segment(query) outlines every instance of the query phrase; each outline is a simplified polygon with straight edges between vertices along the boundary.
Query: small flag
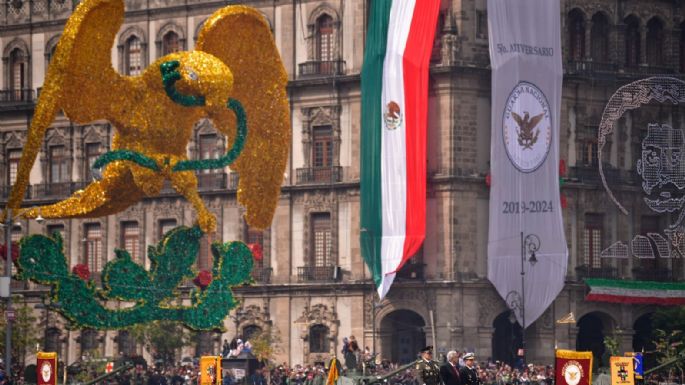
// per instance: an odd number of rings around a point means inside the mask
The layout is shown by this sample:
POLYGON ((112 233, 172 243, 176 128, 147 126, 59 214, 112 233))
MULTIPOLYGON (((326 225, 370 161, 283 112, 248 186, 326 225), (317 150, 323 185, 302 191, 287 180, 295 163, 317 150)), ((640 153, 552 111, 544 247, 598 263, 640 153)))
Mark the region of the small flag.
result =
POLYGON ((633 360, 632 357, 625 357, 613 356, 610 358, 611 376, 611 381, 612 385, 635 385, 633 360))

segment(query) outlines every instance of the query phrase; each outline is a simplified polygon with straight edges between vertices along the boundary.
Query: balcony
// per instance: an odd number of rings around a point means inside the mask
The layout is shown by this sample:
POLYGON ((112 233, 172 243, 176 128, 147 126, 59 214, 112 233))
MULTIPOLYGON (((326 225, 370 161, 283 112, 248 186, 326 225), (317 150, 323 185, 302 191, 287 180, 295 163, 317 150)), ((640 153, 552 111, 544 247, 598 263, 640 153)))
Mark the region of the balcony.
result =
POLYGON ((641 281, 668 282, 675 281, 679 279, 674 272, 667 268, 646 268, 638 267, 632 269, 634 279, 641 281))
POLYGON ((33 185, 33 199, 54 199, 67 197, 76 191, 84 188, 90 183, 83 181, 77 182, 68 182, 52 183, 33 185))
MULTIPOLYGON (((0 200, 2 201, 6 201, 9 197, 12 187, 7 185, 2 185, 4 186, 0 186, 0 200)), ((30 199, 31 196, 32 186, 27 186, 27 187, 24 199, 30 199)))
MULTIPOLYGON (((590 166, 578 166, 570 167, 567 179, 570 182, 580 183, 594 185, 601 185, 601 180, 598 165, 594 165, 590 166)), ((639 176, 635 170, 624 170, 615 168, 607 164, 604 164, 604 174, 609 185, 637 185, 639 176)))
POLYGON ((576 276, 579 281, 588 278, 619 279, 618 271, 616 268, 608 266, 598 267, 594 267, 587 265, 583 265, 575 267, 576 276))
POLYGON ((203 173, 197 174, 198 184, 198 191, 214 191, 219 190, 226 189, 226 183, 227 177, 225 173, 203 173))
POLYGON ((233 190, 237 190, 239 183, 239 174, 234 172, 229 173, 228 182, 228 189, 233 190))
POLYGON ((342 180, 342 166, 331 166, 329 167, 299 168, 296 171, 296 184, 326 184, 337 183, 342 180))
POLYGON ((334 276, 335 266, 304 266, 297 268, 297 272, 298 282, 302 283, 305 282, 331 282, 334 280, 334 276))
POLYGON ((615 76, 618 69, 618 66, 614 63, 607 63, 597 62, 590 60, 579 60, 577 61, 570 61, 566 63, 565 72, 568 75, 593 76, 600 76, 604 75, 615 76))
POLYGON ((401 280, 413 281, 411 280, 419 281, 424 281, 424 270, 425 264, 421 263, 414 263, 408 262, 398 271, 396 275, 396 279, 401 280))
POLYGON ((15 89, 13 90, 0 90, 0 104, 11 104, 34 103, 34 89, 15 89))
POLYGON ((251 275, 255 283, 260 284, 269 284, 271 281, 271 277, 273 269, 269 267, 268 268, 258 267, 254 267, 251 273, 251 275))
POLYGON ((299 64, 299 76, 330 76, 345 75, 345 60, 334 60, 332 61, 309 61, 299 64))

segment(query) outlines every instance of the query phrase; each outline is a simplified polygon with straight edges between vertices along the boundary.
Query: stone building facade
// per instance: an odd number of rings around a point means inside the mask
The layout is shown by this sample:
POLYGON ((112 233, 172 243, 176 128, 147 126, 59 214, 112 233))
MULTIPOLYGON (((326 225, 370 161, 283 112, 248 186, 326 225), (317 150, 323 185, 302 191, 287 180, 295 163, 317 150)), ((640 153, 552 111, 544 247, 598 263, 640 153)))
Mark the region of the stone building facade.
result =
MULTIPOLYGON (((443 0, 431 63, 429 96, 427 234, 423 248, 401 272, 386 300, 379 304, 359 250, 360 71, 362 66, 369 1, 260 0, 243 2, 257 8, 269 22, 288 74, 292 133, 291 151, 280 200, 271 227, 265 231, 251 230, 241 218, 244 211, 236 202, 237 175, 229 170, 199 175, 201 195, 218 220, 218 232, 207 241, 239 240, 263 244, 264 258, 253 270, 254 284, 233 289, 242 303, 225 321, 225 331, 199 334, 196 347, 179 352, 179 357, 219 351, 222 340, 262 330, 277 337, 276 361, 297 364, 325 360, 340 351, 343 337, 352 335, 386 359, 408 362, 423 345, 434 342, 438 351, 473 349, 480 359, 512 360, 521 342, 520 327, 510 322, 510 311, 487 279, 488 175, 490 154, 490 80, 486 0, 443 0)), ((605 103, 618 86, 655 73, 680 76, 685 70, 685 10, 681 0, 562 0, 562 40, 565 73, 562 105, 560 154, 568 170, 562 192, 567 203, 563 215, 570 254, 565 288, 548 310, 526 330, 527 360, 551 364, 553 347, 591 349, 602 356, 601 336, 617 336, 624 351, 640 348, 654 307, 586 302, 584 277, 684 280, 683 260, 600 260, 600 251, 617 240, 629 240, 635 234, 664 229, 667 219, 647 213, 634 169, 648 122, 665 121, 682 128, 684 116, 677 107, 652 107, 625 116, 604 160, 597 159, 597 129, 605 103), (632 215, 626 217, 607 201, 595 167, 605 161, 632 215), (573 311, 577 324, 560 324, 555 321, 573 311)), ((0 73, 0 199, 5 203, 50 58, 73 4, 64 0, 11 0, 0 4, 0 73)), ((13 240, 27 234, 63 231, 69 264, 86 263, 96 272, 113 256, 113 248, 126 248, 139 262, 149 264, 143 252, 173 226, 193 224, 196 215, 188 203, 169 188, 117 215, 97 219, 50 220, 43 223, 23 220, 11 229, 13 240)), ((187 0, 126 0, 126 19, 112 48, 112 64, 120 73, 134 75, 167 52, 192 49, 205 18, 226 2, 187 0)), ((56 202, 88 184, 92 178, 89 165, 110 147, 114 128, 105 120, 77 126, 60 115, 55 119, 31 174, 31 187, 24 205, 31 206, 56 202)), ((91 348, 105 356, 144 351, 122 331, 70 331, 57 313, 36 309, 40 324, 45 326, 44 344, 59 351, 71 364, 91 348)), ((197 122, 188 151, 190 158, 207 158, 224 151, 228 145, 208 121, 197 122)), ((13 282, 13 290, 31 305, 39 302, 46 289, 31 283, 13 282)), ((208 247, 203 247, 198 258, 198 269, 209 264, 208 247)))

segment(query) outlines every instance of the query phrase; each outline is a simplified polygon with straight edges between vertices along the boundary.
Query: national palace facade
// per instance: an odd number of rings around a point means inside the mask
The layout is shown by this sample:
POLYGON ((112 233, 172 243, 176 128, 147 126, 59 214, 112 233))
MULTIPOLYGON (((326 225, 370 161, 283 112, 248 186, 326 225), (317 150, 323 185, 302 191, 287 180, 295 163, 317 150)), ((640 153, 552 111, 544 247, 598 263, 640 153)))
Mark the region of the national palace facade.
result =
MULTIPOLYGON (((237 240, 262 244, 265 256, 253 269, 254 284, 233 289, 241 304, 225 321, 225 332, 200 333, 194 346, 178 353, 178 357, 219 352, 222 340, 266 330, 278 337, 277 360, 293 364, 321 361, 340 352, 343 337, 352 335, 393 362, 407 362, 435 336, 437 351, 473 350, 480 359, 512 360, 521 339, 520 327, 510 321, 510 311, 487 279, 487 259, 491 98, 486 0, 443 0, 431 59, 428 128, 427 236, 422 249, 402 270, 385 301, 377 305, 374 288, 359 251, 360 81, 370 0, 265 0, 241 2, 257 8, 269 22, 290 79, 288 88, 292 126, 289 161, 272 226, 263 232, 250 228, 241 217, 245 210, 236 203, 237 174, 228 169, 198 175, 201 195, 218 220, 218 232, 204 242, 197 261, 199 269, 211 264, 207 242, 237 240)), ((527 360, 536 363, 552 363, 553 347, 592 349, 600 356, 602 336, 617 336, 624 351, 642 348, 654 307, 587 302, 584 277, 600 277, 667 281, 685 279, 682 259, 600 259, 600 252, 614 242, 663 229, 669 220, 646 209, 635 168, 648 124, 659 120, 683 129, 685 115, 676 107, 650 108, 626 114, 604 151, 604 159, 597 159, 597 129, 605 103, 619 86, 651 74, 685 74, 685 2, 678 0, 561 0, 564 80, 561 114, 560 156, 565 166, 563 218, 570 255, 565 288, 545 313, 526 330, 527 360), (608 200, 596 169, 603 161, 611 184, 631 213, 626 217, 608 200), (555 322, 572 311, 576 324, 555 322)), ((44 78, 61 31, 74 6, 71 0, 11 0, 0 3, 0 201, 6 202, 44 78)), ((117 215, 95 219, 49 220, 42 223, 22 220, 10 230, 13 241, 28 234, 62 232, 71 266, 84 262, 95 273, 114 257, 113 248, 126 248, 135 260, 150 265, 143 252, 173 226, 194 224, 195 212, 171 187, 117 215)), ((189 0, 126 0, 126 18, 112 49, 112 66, 122 74, 136 75, 157 58, 177 50, 192 50, 204 20, 220 7, 237 2, 189 0)), ((49 130, 31 174, 31 185, 24 202, 28 207, 60 201, 93 180, 89 165, 110 148, 114 128, 104 120, 76 126, 60 114, 49 130)), ((47 288, 32 283, 12 282, 13 293, 35 309, 43 345, 74 363, 88 350, 97 349, 103 357, 143 352, 126 331, 68 330, 65 318, 38 305, 47 288)), ((187 151, 191 159, 215 157, 229 146, 208 121, 199 121, 187 151)))

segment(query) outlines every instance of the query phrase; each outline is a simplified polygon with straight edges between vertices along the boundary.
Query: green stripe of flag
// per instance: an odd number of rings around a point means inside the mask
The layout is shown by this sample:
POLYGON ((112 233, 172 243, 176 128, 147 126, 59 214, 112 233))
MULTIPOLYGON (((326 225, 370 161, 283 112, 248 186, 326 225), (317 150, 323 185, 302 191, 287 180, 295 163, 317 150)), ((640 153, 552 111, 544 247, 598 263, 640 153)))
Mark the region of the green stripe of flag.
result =
POLYGON ((363 66, 361 76, 362 103, 361 110, 360 199, 361 206, 360 241, 362 255, 371 272, 376 286, 381 283, 381 248, 382 226, 381 191, 380 176, 382 119, 381 102, 383 65, 385 56, 389 18, 392 0, 374 0, 371 6, 363 66))
POLYGON ((591 287, 614 287, 627 289, 648 290, 685 290, 685 283, 670 283, 664 282, 642 281, 619 280, 601 279, 585 279, 586 284, 591 287))

